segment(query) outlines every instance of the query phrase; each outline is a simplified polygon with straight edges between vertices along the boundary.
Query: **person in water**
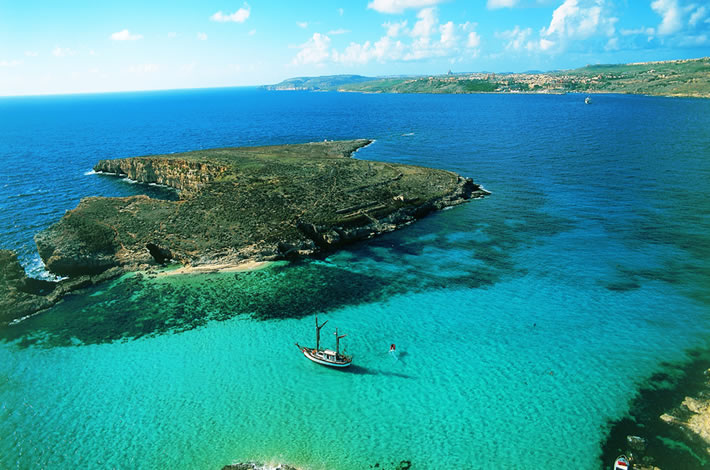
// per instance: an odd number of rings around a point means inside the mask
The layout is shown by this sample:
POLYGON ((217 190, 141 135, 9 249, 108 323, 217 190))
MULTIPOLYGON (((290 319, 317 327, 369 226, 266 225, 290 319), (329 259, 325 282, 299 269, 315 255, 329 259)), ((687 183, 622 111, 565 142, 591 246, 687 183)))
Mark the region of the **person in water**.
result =
POLYGON ((389 351, 390 352, 395 352, 396 348, 395 344, 391 344, 389 351))

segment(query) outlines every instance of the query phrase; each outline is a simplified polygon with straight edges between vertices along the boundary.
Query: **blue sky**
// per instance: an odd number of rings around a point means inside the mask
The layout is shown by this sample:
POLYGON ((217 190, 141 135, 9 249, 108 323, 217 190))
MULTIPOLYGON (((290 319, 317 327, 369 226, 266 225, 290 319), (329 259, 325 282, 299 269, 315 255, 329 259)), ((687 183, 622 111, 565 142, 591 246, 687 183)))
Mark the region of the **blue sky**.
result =
POLYGON ((289 77, 337 74, 387 75, 485 71, 512 72, 573 68, 594 63, 620 63, 701 57, 710 55, 710 4, 705 0, 376 0, 248 1, 206 0, 194 2, 176 0, 107 2, 66 0, 62 1, 0 0, 0 95, 13 95, 256 85, 274 83, 289 77))

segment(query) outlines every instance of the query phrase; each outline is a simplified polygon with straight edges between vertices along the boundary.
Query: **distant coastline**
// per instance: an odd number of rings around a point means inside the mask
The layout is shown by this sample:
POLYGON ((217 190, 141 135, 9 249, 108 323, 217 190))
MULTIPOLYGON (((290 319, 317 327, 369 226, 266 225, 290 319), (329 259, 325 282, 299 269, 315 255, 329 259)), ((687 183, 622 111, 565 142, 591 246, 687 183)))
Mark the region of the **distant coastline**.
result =
POLYGON ((495 93, 528 93, 551 94, 578 93, 614 93, 658 96, 710 98, 710 56, 705 58, 612 65, 590 65, 577 69, 562 71, 514 73, 454 73, 450 71, 443 75, 383 77, 368 77, 357 75, 344 75, 290 78, 274 85, 263 86, 268 90, 291 91, 324 91, 378 93, 423 93, 446 94, 495 93))

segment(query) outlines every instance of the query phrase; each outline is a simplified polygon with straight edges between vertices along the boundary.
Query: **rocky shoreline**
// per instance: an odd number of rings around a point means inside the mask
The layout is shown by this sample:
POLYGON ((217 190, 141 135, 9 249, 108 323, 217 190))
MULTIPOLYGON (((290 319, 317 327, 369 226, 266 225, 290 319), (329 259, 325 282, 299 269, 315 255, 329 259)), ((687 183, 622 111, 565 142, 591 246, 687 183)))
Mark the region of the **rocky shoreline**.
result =
POLYGON ((680 364, 664 364, 662 370, 652 375, 630 404, 628 415, 611 423, 606 441, 602 443, 602 464, 605 469, 617 455, 623 453, 632 458, 635 470, 692 470, 706 468, 710 465, 710 351, 689 351, 690 361, 680 364))
POLYGON ((76 209, 66 213, 61 220, 34 237, 39 253, 48 270, 67 279, 57 283, 27 279, 12 252, 3 253, 0 259, 3 269, 0 292, 7 292, 0 307, 0 322, 7 323, 51 306, 67 293, 128 272, 150 269, 168 262, 178 263, 191 268, 291 259, 329 251, 403 227, 432 212, 490 194, 471 180, 449 171, 348 158, 357 150, 370 144, 371 140, 362 139, 278 146, 230 148, 99 161, 93 171, 129 178, 139 182, 165 185, 179 191, 178 201, 157 200, 144 196, 120 198, 91 197, 83 199, 76 209))

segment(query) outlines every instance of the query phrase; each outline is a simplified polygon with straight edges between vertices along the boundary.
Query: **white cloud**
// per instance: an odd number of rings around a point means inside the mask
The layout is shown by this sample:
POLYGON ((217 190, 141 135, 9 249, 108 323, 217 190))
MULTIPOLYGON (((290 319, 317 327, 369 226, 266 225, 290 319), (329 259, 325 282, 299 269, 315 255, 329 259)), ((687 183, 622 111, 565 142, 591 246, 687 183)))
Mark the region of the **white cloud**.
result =
POLYGON ((27 57, 35 57, 39 56, 39 52, 35 51, 28 51, 30 50, 26 51, 25 50, 24 55, 27 57))
POLYGON ((300 50, 292 62, 293 65, 320 64, 330 57, 330 39, 327 35, 323 35, 319 33, 314 33, 312 37, 305 43, 298 46, 300 50))
POLYGON ((367 7, 381 13, 401 13, 407 9, 414 9, 432 6, 442 2, 444 0, 372 0, 367 7))
POLYGON ((490 9, 511 8, 517 4, 518 0, 487 0, 487 8, 490 9))
POLYGON ((18 66, 21 62, 17 60, 13 60, 9 61, 5 60, 1 60, 3 61, 0 61, 0 67, 14 67, 18 66))
POLYGON ((477 48, 480 46, 481 40, 480 35, 474 31, 468 34, 468 37, 466 47, 471 48, 477 48))
POLYGON ((529 39, 532 33, 532 28, 521 29, 517 24, 514 29, 501 32, 495 34, 497 38, 503 39, 506 42, 505 47, 506 50, 518 51, 524 49, 529 42, 529 39))
POLYGON ((128 29, 124 29, 124 30, 111 34, 110 39, 117 41, 130 41, 139 40, 144 37, 140 34, 132 34, 128 29))
POLYGON ((456 35, 456 28, 453 22, 450 21, 440 26, 439 30, 441 34, 440 42, 443 48, 449 49, 455 47, 458 42, 458 38, 456 35))
POLYGON ((611 37, 607 42, 604 48, 606 52, 607 51, 614 51, 619 49, 618 38, 619 37, 611 37))
POLYGON ((222 22, 230 22, 243 23, 250 17, 251 7, 245 2, 243 7, 239 9, 233 13, 229 14, 225 14, 221 11, 217 12, 210 17, 211 21, 222 22))
POLYGON ((620 32, 622 36, 637 35, 637 34, 654 35, 656 31, 652 28, 640 27, 641 28, 633 29, 621 29, 620 32))
POLYGON ((682 13, 677 1, 678 0, 656 0, 651 3, 651 8, 663 18, 657 29, 659 35, 668 35, 679 31, 682 27, 682 13))
POLYGON ((373 60, 384 62, 390 60, 398 60, 402 59, 405 51, 405 47, 401 41, 394 41, 390 36, 384 36, 373 44, 368 40, 364 44, 352 43, 347 47, 343 53, 333 52, 333 61, 348 65, 360 65, 365 64, 373 60))
POLYGON ((417 15, 418 20, 415 24, 410 34, 416 38, 427 37, 431 36, 435 29, 435 26, 438 22, 435 9, 431 8, 427 8, 421 10, 417 15))
MULTIPOLYGON (((695 26, 698 22, 706 16, 707 12, 707 10, 705 6, 701 6, 690 16, 689 23, 691 26, 695 26)), ((704 22, 708 22, 710 19, 709 19, 704 22)))
POLYGON ((249 37, 250 36, 254 36, 256 33, 256 29, 253 29, 248 32, 249 37))
POLYGON ((327 33, 327 35, 331 36, 332 35, 340 35, 350 33, 350 30, 349 30, 341 28, 340 29, 332 30, 327 33))
POLYGON ((308 22, 297 22, 297 25, 301 28, 306 29, 308 26, 308 22))
POLYGON ((198 32, 196 36, 198 40, 202 41, 206 41, 208 39, 208 35, 206 33, 202 32, 198 32))
POLYGON ((560 38, 585 39, 593 35, 601 34, 611 37, 615 31, 615 24, 619 19, 609 15, 607 11, 607 5, 605 0, 565 0, 565 2, 554 11, 549 27, 543 31, 543 36, 556 36, 560 38))
POLYGON ((402 21, 393 23, 389 22, 383 23, 385 24, 381 25, 387 29, 387 36, 393 37, 397 37, 401 34, 405 34, 407 30, 406 31, 407 19, 402 21))
POLYGON ((167 37, 171 39, 176 37, 177 35, 177 33, 175 32, 168 32, 167 37))
POLYGON ((342 51, 331 49, 330 38, 332 31, 327 35, 316 33, 304 44, 297 46, 300 50, 291 63, 295 65, 308 64, 319 64, 329 61, 345 65, 361 65, 373 61, 383 62, 390 61, 408 61, 421 60, 436 57, 447 57, 454 62, 464 57, 478 56, 481 38, 475 30, 476 24, 467 22, 458 25, 451 21, 440 23, 435 8, 424 8, 418 12, 416 22, 411 29, 407 28, 407 21, 393 22, 386 22, 381 25, 387 31, 378 41, 368 40, 360 43, 352 42, 342 51))
POLYGON ((72 56, 76 54, 76 51, 73 50, 69 48, 62 48, 58 46, 54 46, 56 47, 52 50, 52 54, 56 57, 63 57, 72 56))
POLYGON ((557 44, 553 41, 543 38, 541 38, 538 43, 537 45, 540 50, 545 51, 549 50, 557 44))

